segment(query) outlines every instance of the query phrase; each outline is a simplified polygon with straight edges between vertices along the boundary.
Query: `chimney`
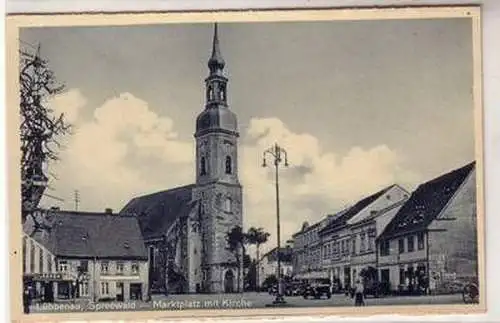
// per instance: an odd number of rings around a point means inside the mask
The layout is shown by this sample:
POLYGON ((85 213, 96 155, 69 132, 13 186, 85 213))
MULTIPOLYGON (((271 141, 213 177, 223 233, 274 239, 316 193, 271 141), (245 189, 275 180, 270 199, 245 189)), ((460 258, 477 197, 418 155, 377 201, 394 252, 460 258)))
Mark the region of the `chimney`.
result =
POLYGON ((110 208, 106 208, 105 210, 105 214, 110 215, 114 214, 113 213, 113 210, 110 208))

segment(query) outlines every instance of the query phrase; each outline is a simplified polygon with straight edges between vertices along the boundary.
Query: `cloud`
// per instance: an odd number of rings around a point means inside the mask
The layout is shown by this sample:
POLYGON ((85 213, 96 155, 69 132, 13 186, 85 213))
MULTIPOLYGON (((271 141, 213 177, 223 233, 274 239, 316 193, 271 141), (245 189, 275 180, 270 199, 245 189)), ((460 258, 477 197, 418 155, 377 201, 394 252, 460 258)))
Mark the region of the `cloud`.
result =
POLYGON ((68 91, 51 97, 47 101, 48 106, 52 109, 55 115, 64 114, 64 118, 70 123, 74 123, 78 118, 80 111, 87 103, 86 99, 81 92, 77 89, 72 89, 68 91))
MULTIPOLYGON (((106 206, 120 210, 125 203, 135 196, 190 183, 194 181, 194 142, 179 140, 173 119, 156 114, 146 102, 130 93, 123 93, 108 100, 93 110, 92 118, 88 121, 77 113, 86 101, 78 90, 73 90, 53 100, 54 110, 64 106, 75 125, 74 134, 68 139, 67 148, 61 155, 62 162, 51 166, 60 179, 53 184, 57 195, 65 198, 64 208, 73 208, 72 195, 75 189, 79 189, 82 209, 91 210, 103 210, 106 206)), ((398 183, 403 185, 416 183, 419 179, 417 175, 404 169, 404 158, 384 144, 369 148, 354 147, 345 155, 337 155, 328 147, 323 147, 317 138, 307 133, 295 133, 277 118, 253 119, 243 134, 240 145, 240 179, 244 188, 244 225, 263 227, 272 234, 270 246, 276 243, 276 197, 273 167, 262 167, 263 152, 277 142, 286 149, 289 167, 279 167, 282 242, 286 241, 306 221, 312 222, 388 185, 398 183)), ((268 157, 267 166, 272 166, 272 161, 268 157)))
POLYGON ((248 226, 263 226, 275 236, 276 219, 274 182, 271 168, 261 168, 262 152, 277 142, 287 151, 289 168, 280 167, 280 213, 283 242, 290 238, 291 234, 297 231, 304 221, 315 222, 327 214, 332 213, 386 186, 397 183, 410 189, 420 180, 419 175, 403 169, 404 159, 399 154, 383 144, 367 149, 355 146, 344 156, 338 156, 321 146, 317 138, 307 133, 296 134, 278 119, 270 118, 267 119, 254 119, 250 122, 246 135, 246 141, 253 144, 243 146, 242 159, 242 182, 245 187, 244 193, 245 201, 245 221, 248 226))
MULTIPOLYGON (((129 93, 124 93, 109 99, 101 106, 95 109, 91 120, 87 121, 82 118, 75 117, 73 134, 67 139, 66 148, 61 154, 61 162, 52 166, 59 179, 54 184, 57 194, 65 199, 64 208, 73 208, 72 195, 74 190, 79 190, 82 208, 90 210, 100 210, 106 207, 111 207, 118 210, 130 199, 137 195, 191 182, 190 181, 194 152, 192 143, 179 141, 171 119, 159 116, 151 110, 146 102, 129 93)), ((78 111, 74 107, 68 106, 68 111, 78 111)), ((57 98, 55 102, 61 103, 64 98, 57 98)), ((77 102, 64 99, 68 103, 77 102)))

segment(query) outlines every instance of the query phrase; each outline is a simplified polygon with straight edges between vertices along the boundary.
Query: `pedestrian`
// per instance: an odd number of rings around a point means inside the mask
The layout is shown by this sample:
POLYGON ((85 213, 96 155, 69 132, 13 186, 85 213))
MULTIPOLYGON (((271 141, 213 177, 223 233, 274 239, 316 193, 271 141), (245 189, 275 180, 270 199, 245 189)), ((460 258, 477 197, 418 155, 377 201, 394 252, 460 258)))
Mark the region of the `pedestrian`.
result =
POLYGON ((31 295, 31 289, 29 285, 25 287, 23 293, 23 307, 25 315, 30 313, 30 308, 32 296, 31 295))
POLYGON ((356 282, 354 295, 355 297, 355 306, 363 306, 365 305, 364 300, 364 287, 362 282, 358 279, 356 282))

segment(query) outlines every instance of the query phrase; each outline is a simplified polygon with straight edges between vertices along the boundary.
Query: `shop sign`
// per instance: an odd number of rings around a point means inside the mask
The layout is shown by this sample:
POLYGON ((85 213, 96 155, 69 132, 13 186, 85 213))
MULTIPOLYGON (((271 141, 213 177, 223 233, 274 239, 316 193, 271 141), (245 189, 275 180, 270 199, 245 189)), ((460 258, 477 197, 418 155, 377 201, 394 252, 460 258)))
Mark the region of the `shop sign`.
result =
POLYGON ((29 275, 32 279, 37 280, 62 280, 62 274, 58 273, 36 273, 38 274, 33 274, 29 275))

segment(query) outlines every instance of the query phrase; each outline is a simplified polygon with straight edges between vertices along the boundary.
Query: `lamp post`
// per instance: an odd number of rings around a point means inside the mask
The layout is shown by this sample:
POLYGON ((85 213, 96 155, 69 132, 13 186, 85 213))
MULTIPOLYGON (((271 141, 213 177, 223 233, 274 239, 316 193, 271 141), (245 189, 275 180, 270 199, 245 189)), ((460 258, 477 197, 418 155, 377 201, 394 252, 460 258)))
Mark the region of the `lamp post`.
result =
POLYGON ((285 302, 283 295, 282 286, 281 267, 280 244, 280 214, 279 191, 279 166, 283 161, 285 167, 288 167, 287 152, 281 147, 276 143, 273 146, 263 152, 263 162, 262 166, 265 167, 267 166, 266 161, 266 157, 269 156, 273 161, 275 169, 275 179, 276 201, 277 234, 277 254, 278 288, 276 298, 273 304, 284 304, 285 302))

